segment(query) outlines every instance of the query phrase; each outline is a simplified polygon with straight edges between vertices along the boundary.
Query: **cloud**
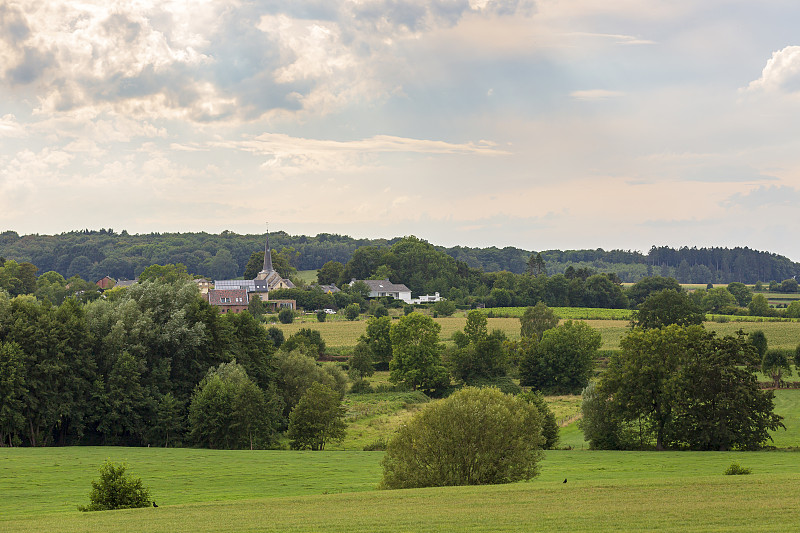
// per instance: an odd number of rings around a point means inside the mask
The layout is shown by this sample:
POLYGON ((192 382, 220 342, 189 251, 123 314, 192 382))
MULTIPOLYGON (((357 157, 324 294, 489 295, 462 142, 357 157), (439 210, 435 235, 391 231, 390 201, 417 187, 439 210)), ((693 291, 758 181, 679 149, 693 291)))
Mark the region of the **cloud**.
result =
POLYGON ((648 39, 644 39, 636 36, 621 34, 591 33, 592 32, 571 32, 566 34, 567 36, 574 37, 578 37, 593 38, 612 41, 616 44, 631 45, 645 45, 656 44, 656 42, 648 39))
POLYGON ((23 126, 19 124, 14 114, 6 114, 0 118, 0 138, 5 137, 21 137, 25 136, 25 131, 23 126))
POLYGON ((584 90, 574 91, 569 95, 574 99, 587 101, 606 100, 625 96, 626 93, 620 91, 616 91, 597 89, 592 90, 584 90))
POLYGON ((735 193, 722 204, 727 207, 742 207, 751 209, 762 208, 767 208, 781 206, 789 206, 794 207, 800 204, 800 189, 795 188, 783 185, 774 185, 770 186, 762 186, 745 193, 735 193))
POLYGON ((782 92, 793 93, 800 92, 800 46, 788 46, 778 51, 772 53, 772 57, 768 60, 760 78, 751 82, 747 87, 748 91, 782 92))

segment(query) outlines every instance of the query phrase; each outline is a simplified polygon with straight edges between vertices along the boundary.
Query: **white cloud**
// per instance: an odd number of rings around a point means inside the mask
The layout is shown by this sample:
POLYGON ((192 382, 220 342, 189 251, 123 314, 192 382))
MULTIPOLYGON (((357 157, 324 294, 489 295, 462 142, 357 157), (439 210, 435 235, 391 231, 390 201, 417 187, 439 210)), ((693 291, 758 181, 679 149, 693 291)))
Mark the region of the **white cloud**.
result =
POLYGON ((800 92, 800 46, 788 46, 773 53, 763 70, 760 78, 751 82, 747 88, 750 91, 783 92, 795 93, 800 92))
POLYGON ((0 118, 0 138, 5 137, 24 137, 26 134, 24 128, 17 120, 13 114, 6 114, 0 118))

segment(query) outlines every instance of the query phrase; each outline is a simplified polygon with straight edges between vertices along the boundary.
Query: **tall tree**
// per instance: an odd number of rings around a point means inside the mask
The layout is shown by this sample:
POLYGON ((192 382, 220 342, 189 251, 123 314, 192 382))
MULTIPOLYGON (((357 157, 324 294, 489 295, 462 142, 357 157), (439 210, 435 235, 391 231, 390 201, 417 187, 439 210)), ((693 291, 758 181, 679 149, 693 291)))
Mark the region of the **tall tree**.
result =
POLYGON ((401 318, 398 322, 392 325, 390 333, 391 337, 393 357, 390 363, 390 381, 397 383, 403 383, 415 390, 434 391, 443 387, 449 383, 448 373, 441 361, 442 346, 439 342, 439 333, 442 327, 431 318, 418 312, 414 312, 401 318))

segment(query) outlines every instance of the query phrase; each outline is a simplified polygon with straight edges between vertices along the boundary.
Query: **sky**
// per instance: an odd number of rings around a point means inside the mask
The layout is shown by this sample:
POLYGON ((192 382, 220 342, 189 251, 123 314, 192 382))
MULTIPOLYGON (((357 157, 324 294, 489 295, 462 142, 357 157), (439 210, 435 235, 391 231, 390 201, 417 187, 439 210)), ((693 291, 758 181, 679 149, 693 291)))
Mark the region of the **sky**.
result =
POLYGON ((263 233, 266 227, 294 234, 334 233, 375 238, 414 235, 443 246, 514 246, 528 250, 601 248, 645 251, 652 246, 747 246, 800 260, 800 70, 800 3, 793 0, 504 0, 116 1, 3 0, 0 4, 0 230, 47 234, 86 228, 138 233, 188 231, 263 233))

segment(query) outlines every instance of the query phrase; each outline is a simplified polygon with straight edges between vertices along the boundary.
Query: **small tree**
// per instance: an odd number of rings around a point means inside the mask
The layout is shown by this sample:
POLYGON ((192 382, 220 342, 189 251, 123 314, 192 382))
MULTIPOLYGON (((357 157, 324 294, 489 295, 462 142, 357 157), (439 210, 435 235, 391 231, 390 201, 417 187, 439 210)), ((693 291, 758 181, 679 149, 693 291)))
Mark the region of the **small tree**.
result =
POLYGON ((291 413, 287 435, 290 439, 290 445, 292 449, 310 449, 314 451, 323 450, 326 444, 332 441, 340 441, 345 437, 346 427, 344 420, 346 410, 341 404, 342 399, 338 392, 321 383, 314 383, 305 393, 291 413))
POLYGON ((541 448, 543 443, 541 415, 536 407, 520 398, 504 394, 495 388, 480 388, 468 387, 458 391, 448 398, 429 404, 406 424, 402 426, 390 441, 383 462, 383 477, 380 487, 386 489, 440 486, 508 483, 532 478, 538 474, 538 463, 542 457, 541 448))
POLYGON ((547 404, 544 397, 541 392, 535 391, 528 391, 530 392, 520 394, 520 398, 536 406, 542 416, 542 435, 545 440, 543 447, 545 449, 554 449, 559 440, 559 428, 554 414, 547 404))
POLYGON ((291 324, 294 320, 294 313, 291 309, 287 308, 283 308, 278 314, 279 321, 283 324, 291 324))
POLYGON ((141 479, 133 477, 126 473, 127 464, 115 464, 107 459, 100 469, 100 481, 92 481, 92 490, 90 494, 90 504, 86 506, 78 506, 79 511, 96 511, 147 507, 151 505, 150 493, 149 489, 144 487, 141 479))
POLYGON ((439 342, 439 333, 442 327, 430 317, 416 312, 402 318, 391 326, 390 334, 391 338, 393 357, 390 363, 390 380, 395 383, 403 383, 415 390, 433 391, 449 384, 449 375, 441 360, 442 346, 439 342))
POLYGON ((671 289, 664 289, 659 292, 650 294, 638 307, 631 321, 632 326, 647 329, 657 329, 672 324, 685 326, 702 324, 705 314, 692 300, 685 292, 671 289))
POLYGON ((320 310, 316 312, 316 317, 318 321, 319 322, 325 322, 327 318, 327 314, 325 310, 320 310))
POLYGON ((353 321, 357 319, 360 313, 360 307, 357 303, 353 303, 346 306, 344 310, 344 313, 347 320, 353 321))
POLYGON ((781 349, 774 349, 765 351, 762 360, 762 372, 772 378, 774 387, 779 389, 781 380, 784 375, 788 376, 792 375, 790 351, 781 349))
POLYGON ((559 319, 549 307, 542 302, 538 302, 534 307, 528 307, 520 319, 521 327, 521 337, 534 337, 539 341, 546 330, 554 328, 558 326, 559 319))
POLYGON ((363 379, 364 377, 373 375, 374 371, 373 360, 371 350, 364 340, 360 340, 355 347, 348 361, 351 377, 353 379, 363 379))

